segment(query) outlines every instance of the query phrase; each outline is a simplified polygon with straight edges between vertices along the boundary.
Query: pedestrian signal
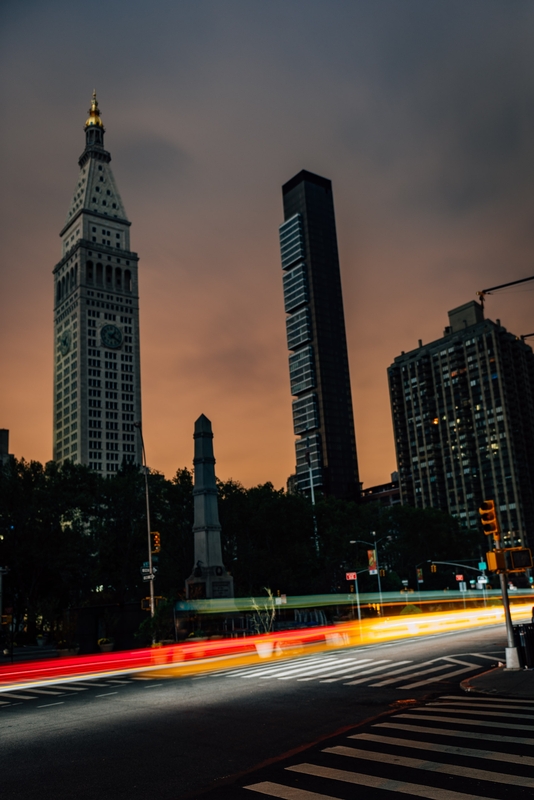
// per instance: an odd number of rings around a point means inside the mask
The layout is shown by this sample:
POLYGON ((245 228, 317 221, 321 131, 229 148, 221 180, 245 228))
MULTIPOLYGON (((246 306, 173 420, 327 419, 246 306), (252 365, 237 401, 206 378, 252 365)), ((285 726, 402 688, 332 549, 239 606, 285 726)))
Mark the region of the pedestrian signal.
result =
POLYGON ((479 508, 479 513, 483 530, 486 535, 492 535, 496 538, 498 538, 500 531, 494 500, 484 500, 481 508, 479 508))
POLYGON ((532 555, 531 550, 527 548, 518 547, 516 548, 506 548, 505 550, 506 568, 508 572, 517 572, 532 568, 532 555))
POLYGON ((161 548, 161 538, 159 532, 151 532, 152 544, 152 548, 151 552, 154 554, 160 552, 161 548))

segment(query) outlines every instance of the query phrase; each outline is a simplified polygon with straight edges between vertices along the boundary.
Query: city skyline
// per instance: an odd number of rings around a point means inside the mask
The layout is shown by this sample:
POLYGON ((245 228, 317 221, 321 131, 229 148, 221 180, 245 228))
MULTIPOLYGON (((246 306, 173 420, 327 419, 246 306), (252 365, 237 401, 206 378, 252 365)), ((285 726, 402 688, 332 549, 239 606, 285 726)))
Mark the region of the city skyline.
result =
MULTIPOLYGON (((475 297, 476 290, 531 274, 533 157, 531 142, 534 59, 530 45, 534 9, 524 2, 507 8, 491 2, 437 8, 421 2, 368 4, 316 3, 273 4, 262 8, 243 3, 203 3, 201 9, 162 4, 149 11, 134 1, 126 24, 121 4, 96 2, 93 8, 107 20, 91 43, 93 59, 80 58, 80 36, 85 20, 83 8, 54 1, 43 8, 6 3, 2 10, 4 139, 1 334, 3 387, 0 426, 10 429, 10 451, 21 457, 46 461, 52 457, 51 266, 57 262, 57 231, 70 199, 87 101, 95 86, 103 109, 114 172, 135 230, 135 250, 140 253, 144 433, 149 465, 171 476, 177 468, 191 465, 190 427, 202 412, 212 420, 217 436, 218 475, 251 485, 270 480, 280 488, 295 467, 277 232, 282 213, 278 187, 301 168, 329 176, 335 186, 337 225, 360 474, 365 486, 386 482, 396 463, 385 370, 399 352, 440 337, 445 311, 475 297)), ((486 313, 519 335, 533 331, 529 287, 488 297, 486 313)))

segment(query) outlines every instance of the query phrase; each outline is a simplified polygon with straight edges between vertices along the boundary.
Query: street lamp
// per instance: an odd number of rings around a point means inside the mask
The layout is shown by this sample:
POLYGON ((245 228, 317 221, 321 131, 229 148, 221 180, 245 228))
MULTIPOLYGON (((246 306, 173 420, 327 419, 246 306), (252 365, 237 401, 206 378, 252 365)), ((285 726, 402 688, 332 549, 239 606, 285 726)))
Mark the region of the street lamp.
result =
MULTIPOLYGON (((146 511, 148 546, 148 559, 149 571, 148 576, 150 587, 150 612, 151 618, 154 618, 155 612, 154 573, 153 571, 152 552, 151 530, 150 515, 148 478, 148 469, 146 459, 146 454, 143 437, 141 421, 133 423, 135 428, 136 426, 140 436, 142 452, 143 468, 145 483, 146 511)), ((155 641, 155 634, 153 631, 153 644, 155 641)))

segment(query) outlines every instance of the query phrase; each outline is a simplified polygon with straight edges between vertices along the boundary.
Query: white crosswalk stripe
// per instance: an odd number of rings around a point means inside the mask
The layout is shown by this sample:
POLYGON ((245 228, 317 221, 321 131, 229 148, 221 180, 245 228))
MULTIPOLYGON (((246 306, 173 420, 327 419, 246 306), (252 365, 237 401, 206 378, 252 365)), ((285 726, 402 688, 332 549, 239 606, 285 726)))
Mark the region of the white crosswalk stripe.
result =
MULTIPOLYGON (((13 701, 44 699, 42 696, 64 696, 70 693, 73 698, 78 692, 86 692, 93 688, 117 688, 117 686, 129 684, 133 682, 133 678, 128 678, 99 680, 70 683, 60 683, 46 686, 42 688, 39 686, 17 686, 16 691, 0 691, 0 705, 6 708, 14 704, 13 701)), ((36 706, 40 708, 43 706, 36 706)))
MULTIPOLYGON (((444 695, 438 700, 407 713, 394 714, 387 722, 379 722, 366 726, 365 730, 334 741, 334 745, 309 751, 307 759, 301 762, 294 758, 287 766, 275 766, 266 776, 272 780, 250 781, 234 793, 235 799, 255 793, 270 797, 291 800, 336 800, 340 797, 352 797, 351 792, 361 790, 355 797, 365 798, 368 790, 378 790, 391 797, 407 795, 435 800, 483 800, 513 797, 522 800, 533 797, 534 784, 534 738, 483 732, 485 727, 503 728, 502 716, 516 716, 514 704, 502 698, 482 698, 480 703, 469 695, 444 695), (426 709, 431 709, 433 714, 439 709, 456 715, 427 716, 426 709), (425 720, 439 720, 439 727, 418 724, 425 720), (488 719, 473 718, 476 713, 488 719)), ((534 725, 517 726, 506 723, 506 728, 522 727, 534 731, 534 725)), ((520 718, 533 719, 533 715, 526 713, 520 718)))
MULTIPOLYGON (((476 653, 442 657, 418 662, 409 659, 396 661, 385 658, 359 657, 356 651, 353 655, 337 653, 300 659, 296 662, 283 661, 243 668, 234 668, 223 673, 225 678, 232 679, 283 681, 293 681, 301 683, 316 681, 324 684, 341 683, 347 686, 356 686, 367 684, 370 688, 395 687, 401 690, 409 690, 455 678, 459 675, 487 668, 487 660, 498 662, 498 656, 485 656, 476 653)), ((220 677, 221 674, 214 673, 212 677, 220 677)))

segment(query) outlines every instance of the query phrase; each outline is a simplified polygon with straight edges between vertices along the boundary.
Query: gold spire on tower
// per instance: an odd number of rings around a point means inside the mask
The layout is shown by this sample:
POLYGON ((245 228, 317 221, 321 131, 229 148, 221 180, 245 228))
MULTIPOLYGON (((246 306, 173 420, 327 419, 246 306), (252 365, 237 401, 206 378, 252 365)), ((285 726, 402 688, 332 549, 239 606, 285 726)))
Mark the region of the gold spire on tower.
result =
POLYGON ((86 130, 89 127, 99 127, 103 129, 103 123, 100 117, 100 112, 98 107, 98 103, 96 95, 96 90, 93 90, 91 106, 88 113, 90 115, 86 121, 85 126, 86 130))

